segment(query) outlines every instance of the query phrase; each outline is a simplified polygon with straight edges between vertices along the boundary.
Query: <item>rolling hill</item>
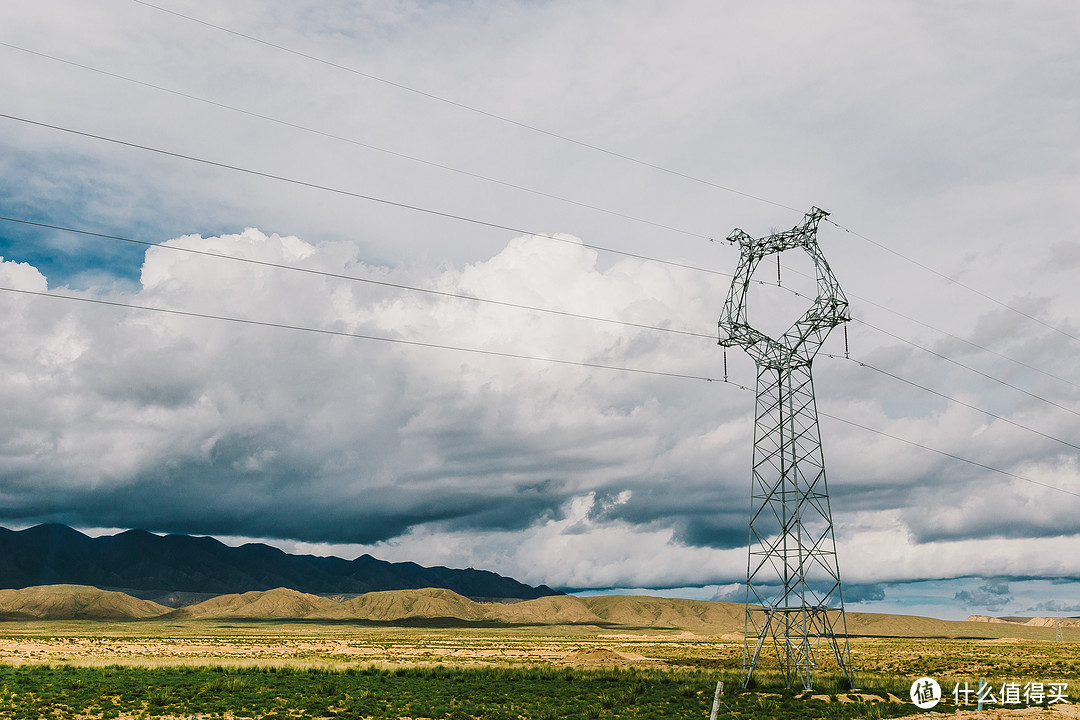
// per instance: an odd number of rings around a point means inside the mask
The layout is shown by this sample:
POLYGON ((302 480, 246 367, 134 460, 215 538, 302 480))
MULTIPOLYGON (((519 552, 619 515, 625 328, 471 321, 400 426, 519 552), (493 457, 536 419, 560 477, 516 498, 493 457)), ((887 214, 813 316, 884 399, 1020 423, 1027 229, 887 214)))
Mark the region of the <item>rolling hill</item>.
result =
POLYGON ((8 589, 0 590, 0 620, 56 620, 79 619, 118 620, 146 619, 160 616, 168 612, 171 608, 152 602, 138 599, 119 592, 104 591, 91 587, 72 585, 47 585, 14 590, 8 589))
MULTIPOLYGON (((0 591, 0 620, 63 620, 272 621, 341 622, 443 626, 574 626, 627 631, 681 631, 703 636, 741 637, 743 630, 743 608, 742 604, 635 596, 604 596, 594 597, 552 596, 517 602, 477 602, 447 589, 433 588, 372 592, 342 601, 284 588, 223 595, 178 609, 87 586, 57 585, 0 591)), ((1023 622, 950 621, 914 616, 848 612, 848 632, 854 637, 942 637, 1052 639, 1054 619, 1027 619, 1023 622)))

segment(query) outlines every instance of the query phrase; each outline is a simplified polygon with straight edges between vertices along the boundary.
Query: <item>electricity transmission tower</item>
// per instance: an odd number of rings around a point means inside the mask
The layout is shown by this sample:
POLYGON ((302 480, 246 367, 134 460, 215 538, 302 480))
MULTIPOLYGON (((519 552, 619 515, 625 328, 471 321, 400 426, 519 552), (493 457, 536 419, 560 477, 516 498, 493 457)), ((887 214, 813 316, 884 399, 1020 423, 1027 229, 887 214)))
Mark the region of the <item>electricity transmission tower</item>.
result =
POLYGON ((727 239, 741 247, 741 258, 719 321, 720 345, 743 347, 757 365, 757 381, 744 645, 743 684, 749 684, 764 644, 772 644, 789 688, 799 679, 806 691, 812 689, 820 641, 825 640, 848 684, 853 684, 843 600, 811 372, 812 361, 832 328, 848 320, 846 299, 817 244, 816 231, 826 212, 813 207, 800 226, 756 240, 737 228, 727 239), (755 270, 763 258, 792 249, 804 250, 816 268, 817 295, 807 311, 779 338, 772 338, 750 326, 747 315, 747 296, 755 270))
POLYGON ((1055 641, 1059 642, 1063 642, 1063 635, 1061 619, 1057 617, 1055 625, 1056 631, 1055 641))

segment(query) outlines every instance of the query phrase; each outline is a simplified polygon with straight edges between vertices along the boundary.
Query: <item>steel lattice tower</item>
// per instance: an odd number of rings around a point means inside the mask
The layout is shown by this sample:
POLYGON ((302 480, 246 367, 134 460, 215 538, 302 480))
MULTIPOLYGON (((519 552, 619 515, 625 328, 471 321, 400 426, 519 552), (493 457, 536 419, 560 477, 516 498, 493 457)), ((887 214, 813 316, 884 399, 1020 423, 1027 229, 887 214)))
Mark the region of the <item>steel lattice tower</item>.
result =
POLYGON ((737 228, 727 239, 741 247, 741 259, 719 322, 721 346, 742 346, 757 364, 757 383, 745 621, 743 683, 748 685, 764 645, 771 641, 789 688, 799 679, 806 691, 812 689, 819 643, 825 638, 843 676, 853 685, 847 631, 811 370, 812 361, 832 328, 848 320, 846 299, 816 242, 818 222, 828 214, 815 207, 807 214, 801 226, 756 240, 737 228), (772 338, 748 325, 747 296, 755 269, 763 258, 792 249, 803 249, 816 267, 817 296, 808 310, 779 338, 772 338))

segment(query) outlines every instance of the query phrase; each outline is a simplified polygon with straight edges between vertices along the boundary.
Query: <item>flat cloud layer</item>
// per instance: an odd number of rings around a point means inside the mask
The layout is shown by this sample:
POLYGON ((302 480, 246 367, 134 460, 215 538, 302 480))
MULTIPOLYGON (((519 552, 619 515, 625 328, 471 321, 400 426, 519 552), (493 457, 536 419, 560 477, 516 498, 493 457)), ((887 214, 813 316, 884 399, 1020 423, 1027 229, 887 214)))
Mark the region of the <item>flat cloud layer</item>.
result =
MULTIPOLYGON (((955 591, 955 603, 1001 602, 1006 581, 1027 607, 1070 607, 1071 580, 1080 579, 1078 474, 1080 249, 1079 12, 1057 0, 965 6, 916 2, 787 2, 395 3, 163 0, 161 5, 205 24, 138 3, 12 0, 0 6, 3 113, 310 184, 289 183, 0 117, 0 215, 448 293, 444 296, 0 222, 0 522, 22 526, 42 521, 266 539, 296 550, 489 568, 530 582, 577 588, 727 585, 744 578, 754 394, 732 384, 509 357, 528 356, 721 380, 725 357, 712 338, 738 252, 720 241, 737 226, 757 237, 795 225, 812 204, 834 213, 818 235, 856 320, 832 335, 813 367, 842 573, 868 601, 888 600, 897 581, 984 577, 955 591), (329 331, 291 330, 21 294, 44 292, 329 331), (688 335, 453 298, 465 295, 705 335, 688 335), (403 208, 401 204, 478 220, 482 225, 403 208), (693 265, 701 272, 596 248, 693 265)), ((799 311, 792 295, 755 285, 752 321, 766 326, 799 311)), ((784 257, 783 287, 813 293, 804 259, 784 257)), ((754 368, 741 351, 726 352, 731 381, 753 388, 754 368)))

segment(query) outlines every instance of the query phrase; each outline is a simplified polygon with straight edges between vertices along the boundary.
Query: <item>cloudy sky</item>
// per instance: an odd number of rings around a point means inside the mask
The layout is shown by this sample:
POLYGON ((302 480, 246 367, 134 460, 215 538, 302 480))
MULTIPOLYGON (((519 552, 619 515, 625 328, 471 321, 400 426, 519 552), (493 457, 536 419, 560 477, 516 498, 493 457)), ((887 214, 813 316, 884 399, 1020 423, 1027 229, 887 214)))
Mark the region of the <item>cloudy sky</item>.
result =
MULTIPOLYGON (((583 591, 633 590, 693 597, 737 598, 745 575, 755 369, 743 352, 718 348, 715 328, 739 251, 722 241, 737 227, 756 237, 796 226, 813 205, 831 212, 818 240, 852 306, 847 335, 836 329, 813 366, 840 562, 850 609, 920 612, 954 619, 972 614, 1080 614, 1080 325, 1073 313, 1080 300, 1080 141, 1080 6, 1063 0, 1022 2, 507 2, 7 0, 0 12, 0 335, 0 524, 14 529, 54 520, 98 533, 133 527, 272 543, 292 551, 487 568, 527 582, 583 591)), ((813 289, 806 257, 782 256, 782 288, 755 286, 750 319, 781 330, 813 289)))

